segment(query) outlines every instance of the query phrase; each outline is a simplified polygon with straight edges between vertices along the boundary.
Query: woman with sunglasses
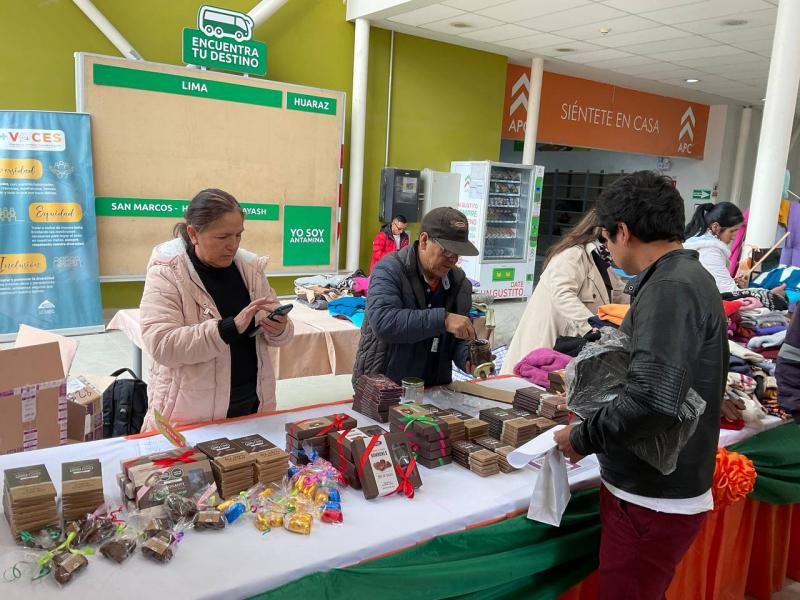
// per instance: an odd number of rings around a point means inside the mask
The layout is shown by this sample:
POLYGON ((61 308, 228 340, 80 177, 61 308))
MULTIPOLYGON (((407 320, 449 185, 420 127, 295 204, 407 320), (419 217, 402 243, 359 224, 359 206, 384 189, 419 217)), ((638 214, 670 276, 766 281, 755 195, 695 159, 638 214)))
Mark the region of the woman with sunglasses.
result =
POLYGON ((629 304, 628 296, 623 294, 624 282, 611 270, 611 259, 601 237, 594 210, 590 210, 557 244, 550 248, 543 271, 519 323, 505 358, 502 373, 512 373, 514 366, 535 348, 552 348, 559 336, 582 337, 592 329, 588 322, 589 318, 596 315, 599 307, 606 304, 629 304))

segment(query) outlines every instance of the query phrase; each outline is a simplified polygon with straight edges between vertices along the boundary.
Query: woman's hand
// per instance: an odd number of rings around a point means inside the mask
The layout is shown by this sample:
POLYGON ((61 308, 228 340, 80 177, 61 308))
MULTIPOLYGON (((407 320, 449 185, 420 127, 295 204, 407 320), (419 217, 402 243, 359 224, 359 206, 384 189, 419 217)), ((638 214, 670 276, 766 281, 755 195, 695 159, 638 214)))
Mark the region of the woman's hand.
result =
POLYGON ((279 336, 285 331, 288 321, 288 316, 284 315, 275 315, 270 319, 265 317, 259 321, 259 326, 264 334, 273 337, 279 336))
POLYGON ((270 312, 280 305, 275 299, 265 297, 253 301, 240 312, 234 319, 238 333, 243 334, 248 328, 256 314, 260 311, 265 311, 270 312))
POLYGON ((735 276, 734 280, 737 286, 741 289, 746 289, 749 284, 749 280, 750 278, 748 274, 742 273, 735 276))

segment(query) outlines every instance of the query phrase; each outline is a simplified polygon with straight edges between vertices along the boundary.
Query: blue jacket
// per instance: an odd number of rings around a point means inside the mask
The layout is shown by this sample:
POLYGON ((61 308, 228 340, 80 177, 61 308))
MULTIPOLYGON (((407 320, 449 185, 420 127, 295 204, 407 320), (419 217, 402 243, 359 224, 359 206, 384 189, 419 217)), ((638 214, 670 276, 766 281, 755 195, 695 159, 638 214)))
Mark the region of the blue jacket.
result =
POLYGON ((445 308, 426 308, 425 292, 420 278, 417 255, 418 242, 388 256, 376 265, 370 280, 366 310, 353 372, 353 385, 363 373, 382 373, 399 384, 404 377, 423 378, 430 355, 437 361, 435 378, 425 381, 426 386, 451 383, 452 362, 463 369, 468 358, 468 344, 445 331, 446 312, 466 315, 471 306, 472 285, 459 267, 452 269, 442 284, 447 291, 445 308), (432 338, 439 338, 438 351, 434 354, 428 354, 432 338))

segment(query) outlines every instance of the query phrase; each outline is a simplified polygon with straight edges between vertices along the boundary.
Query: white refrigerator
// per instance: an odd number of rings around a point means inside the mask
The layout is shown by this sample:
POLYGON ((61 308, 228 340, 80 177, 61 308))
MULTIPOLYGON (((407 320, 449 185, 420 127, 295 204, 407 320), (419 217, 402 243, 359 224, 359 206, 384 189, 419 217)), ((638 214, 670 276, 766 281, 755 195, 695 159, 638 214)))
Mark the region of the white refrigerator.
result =
POLYGON ((480 283, 475 292, 487 293, 497 299, 510 298, 526 298, 532 295, 544 167, 485 161, 453 161, 451 165, 451 172, 460 174, 459 209, 469 221, 469 239, 481 251, 476 257, 461 257, 459 263, 468 277, 480 283))

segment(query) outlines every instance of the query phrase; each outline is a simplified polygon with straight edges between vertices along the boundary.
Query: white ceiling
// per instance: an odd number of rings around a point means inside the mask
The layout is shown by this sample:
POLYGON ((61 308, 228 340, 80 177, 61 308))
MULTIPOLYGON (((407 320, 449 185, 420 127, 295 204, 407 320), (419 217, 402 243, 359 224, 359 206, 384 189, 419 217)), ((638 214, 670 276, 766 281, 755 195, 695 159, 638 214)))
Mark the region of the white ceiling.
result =
POLYGON ((365 16, 377 26, 415 35, 507 55, 512 62, 527 63, 535 56, 545 56, 547 70, 585 77, 708 103, 732 102, 759 105, 765 94, 778 0, 393 0, 348 0, 348 17, 365 16), (686 83, 689 78, 699 79, 699 83, 686 83))

